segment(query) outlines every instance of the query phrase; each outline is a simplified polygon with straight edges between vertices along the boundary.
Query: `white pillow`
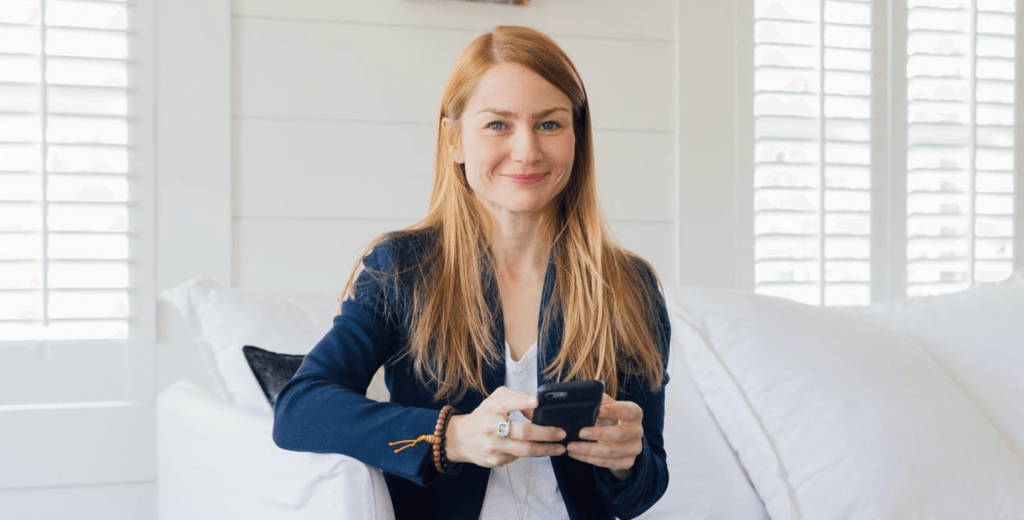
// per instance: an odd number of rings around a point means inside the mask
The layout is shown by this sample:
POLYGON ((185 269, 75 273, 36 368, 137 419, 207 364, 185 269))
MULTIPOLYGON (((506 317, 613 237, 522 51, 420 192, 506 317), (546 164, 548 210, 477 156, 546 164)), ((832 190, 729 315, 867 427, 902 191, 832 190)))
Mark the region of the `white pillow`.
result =
MULTIPOLYGON (((298 297, 267 295, 229 287, 207 278, 197 277, 162 293, 163 297, 176 306, 186 320, 190 334, 199 347, 201 355, 223 398, 226 394, 227 402, 269 416, 272 411, 242 353, 242 346, 252 345, 277 353, 306 355, 332 327, 337 307, 337 295, 314 295, 298 297)), ((377 376, 369 397, 386 401, 386 387, 382 397, 379 390, 385 387, 377 376)))
POLYGON ((667 492, 651 509, 638 518, 645 520, 675 520, 682 518, 689 520, 768 520, 767 512, 746 476, 735 455, 704 403, 690 374, 682 350, 682 344, 693 339, 695 332, 680 316, 671 295, 681 289, 677 284, 664 284, 671 326, 671 347, 667 370, 671 381, 666 387, 666 405, 664 434, 670 477, 667 492))
POLYGON ((877 305, 867 309, 873 317, 912 338, 943 368, 960 389, 972 399, 1011 446, 1018 461, 1024 464, 1024 382, 1024 276, 996 285, 981 286, 956 294, 877 305))
POLYGON ((682 318, 693 326, 700 336, 685 341, 682 348, 701 394, 738 456, 773 520, 808 519, 880 520, 1013 519, 1024 518, 1024 470, 998 433, 973 404, 909 338, 852 313, 808 306, 785 300, 725 290, 695 289, 674 293, 682 318))

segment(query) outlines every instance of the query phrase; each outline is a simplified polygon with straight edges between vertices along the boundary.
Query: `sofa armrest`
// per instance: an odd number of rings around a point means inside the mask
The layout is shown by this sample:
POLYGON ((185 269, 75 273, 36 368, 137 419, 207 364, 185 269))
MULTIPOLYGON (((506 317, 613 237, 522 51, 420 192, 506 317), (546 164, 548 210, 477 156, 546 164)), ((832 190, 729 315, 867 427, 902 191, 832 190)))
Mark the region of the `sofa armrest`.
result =
POLYGON ((169 387, 158 396, 157 407, 159 518, 163 520, 237 519, 241 520, 299 518, 304 520, 350 518, 360 518, 392 520, 394 516, 387 488, 380 470, 343 455, 294 452, 277 448, 272 439, 273 417, 262 415, 220 401, 190 381, 181 380, 169 387))

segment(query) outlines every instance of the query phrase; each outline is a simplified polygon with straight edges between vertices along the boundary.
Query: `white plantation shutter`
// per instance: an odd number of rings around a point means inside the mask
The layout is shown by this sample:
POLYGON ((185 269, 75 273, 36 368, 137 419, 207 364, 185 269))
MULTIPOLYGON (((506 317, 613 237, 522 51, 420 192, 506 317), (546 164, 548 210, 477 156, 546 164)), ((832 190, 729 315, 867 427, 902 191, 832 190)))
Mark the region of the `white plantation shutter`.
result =
POLYGON ((755 0, 754 120, 755 292, 781 296, 812 304, 864 304, 870 302, 871 270, 871 119, 872 15, 870 1, 755 0))
POLYGON ((1016 14, 1013 0, 901 0, 890 3, 849 0, 754 0, 754 291, 818 305, 858 305, 904 294, 915 296, 959 291, 975 284, 1003 280, 1013 271, 1015 177, 1016 14), (889 57, 893 59, 888 70, 871 70, 889 57), (872 157, 872 149, 901 160, 872 157), (888 24, 873 35, 872 22, 888 24), (871 180, 884 179, 883 185, 875 186, 871 180))
MULTIPOLYGON (((133 4, 109 0, 1 0, 0 5, 0 354, 18 347, 37 348, 40 361, 56 355, 46 349, 65 344, 86 350, 90 346, 123 345, 121 358, 129 363, 154 341, 152 310, 152 185, 149 155, 150 111, 137 97, 139 64, 133 59, 134 42, 150 40, 130 30, 133 4)), ((24 398, 32 403, 43 399, 26 388, 24 398)))
POLYGON ((978 283, 999 281, 1008 277, 1013 271, 1014 205, 1014 156, 1016 65, 1015 39, 1016 29, 1014 0, 908 0, 907 70, 908 136, 907 167, 907 293, 911 296, 954 292, 978 283))
POLYGON ((124 4, 113 3, 5 0, 0 12, 3 37, 0 42, 0 235, 4 247, 0 248, 0 290, 4 300, 0 312, 0 337, 4 340, 127 338, 129 302, 127 112, 127 22, 124 4))

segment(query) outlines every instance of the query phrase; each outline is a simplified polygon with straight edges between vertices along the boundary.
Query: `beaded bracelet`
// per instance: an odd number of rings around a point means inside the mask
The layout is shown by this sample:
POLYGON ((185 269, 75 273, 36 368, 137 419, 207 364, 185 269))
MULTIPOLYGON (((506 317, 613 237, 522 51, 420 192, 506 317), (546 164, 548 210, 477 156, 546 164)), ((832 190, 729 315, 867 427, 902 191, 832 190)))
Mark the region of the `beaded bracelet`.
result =
POLYGON ((439 473, 447 473, 451 471, 453 474, 458 472, 460 464, 452 465, 448 460, 444 451, 445 432, 452 413, 455 409, 450 405, 445 405, 441 410, 436 424, 434 433, 431 435, 422 435, 415 439, 391 442, 390 441, 389 446, 404 443, 409 443, 400 448, 394 450, 394 453, 398 453, 405 449, 413 446, 421 441, 426 441, 432 445, 432 451, 435 467, 439 473))
POLYGON ((445 474, 454 475, 458 474, 462 467, 462 463, 453 463, 447 458, 446 449, 446 435, 448 423, 453 416, 460 413, 457 409, 452 408, 446 418, 442 429, 441 436, 442 438, 439 444, 440 448, 440 472, 445 474))
POLYGON ((433 437, 437 441, 432 443, 433 457, 435 467, 439 473, 444 473, 444 469, 441 464, 441 456, 440 449, 441 445, 444 441, 443 435, 447 422, 447 418, 453 408, 451 405, 445 405, 439 414, 433 437))

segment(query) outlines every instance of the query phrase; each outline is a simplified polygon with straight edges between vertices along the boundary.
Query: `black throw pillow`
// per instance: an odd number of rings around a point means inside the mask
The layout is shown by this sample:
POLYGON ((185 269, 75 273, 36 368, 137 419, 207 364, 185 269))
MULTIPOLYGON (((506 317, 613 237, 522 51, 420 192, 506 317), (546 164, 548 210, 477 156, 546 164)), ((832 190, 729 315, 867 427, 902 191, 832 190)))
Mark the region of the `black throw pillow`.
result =
POLYGON ((283 354, 269 351, 253 346, 245 345, 242 350, 249 366, 269 403, 274 409, 278 393, 283 387, 294 375, 304 359, 304 355, 283 354))

